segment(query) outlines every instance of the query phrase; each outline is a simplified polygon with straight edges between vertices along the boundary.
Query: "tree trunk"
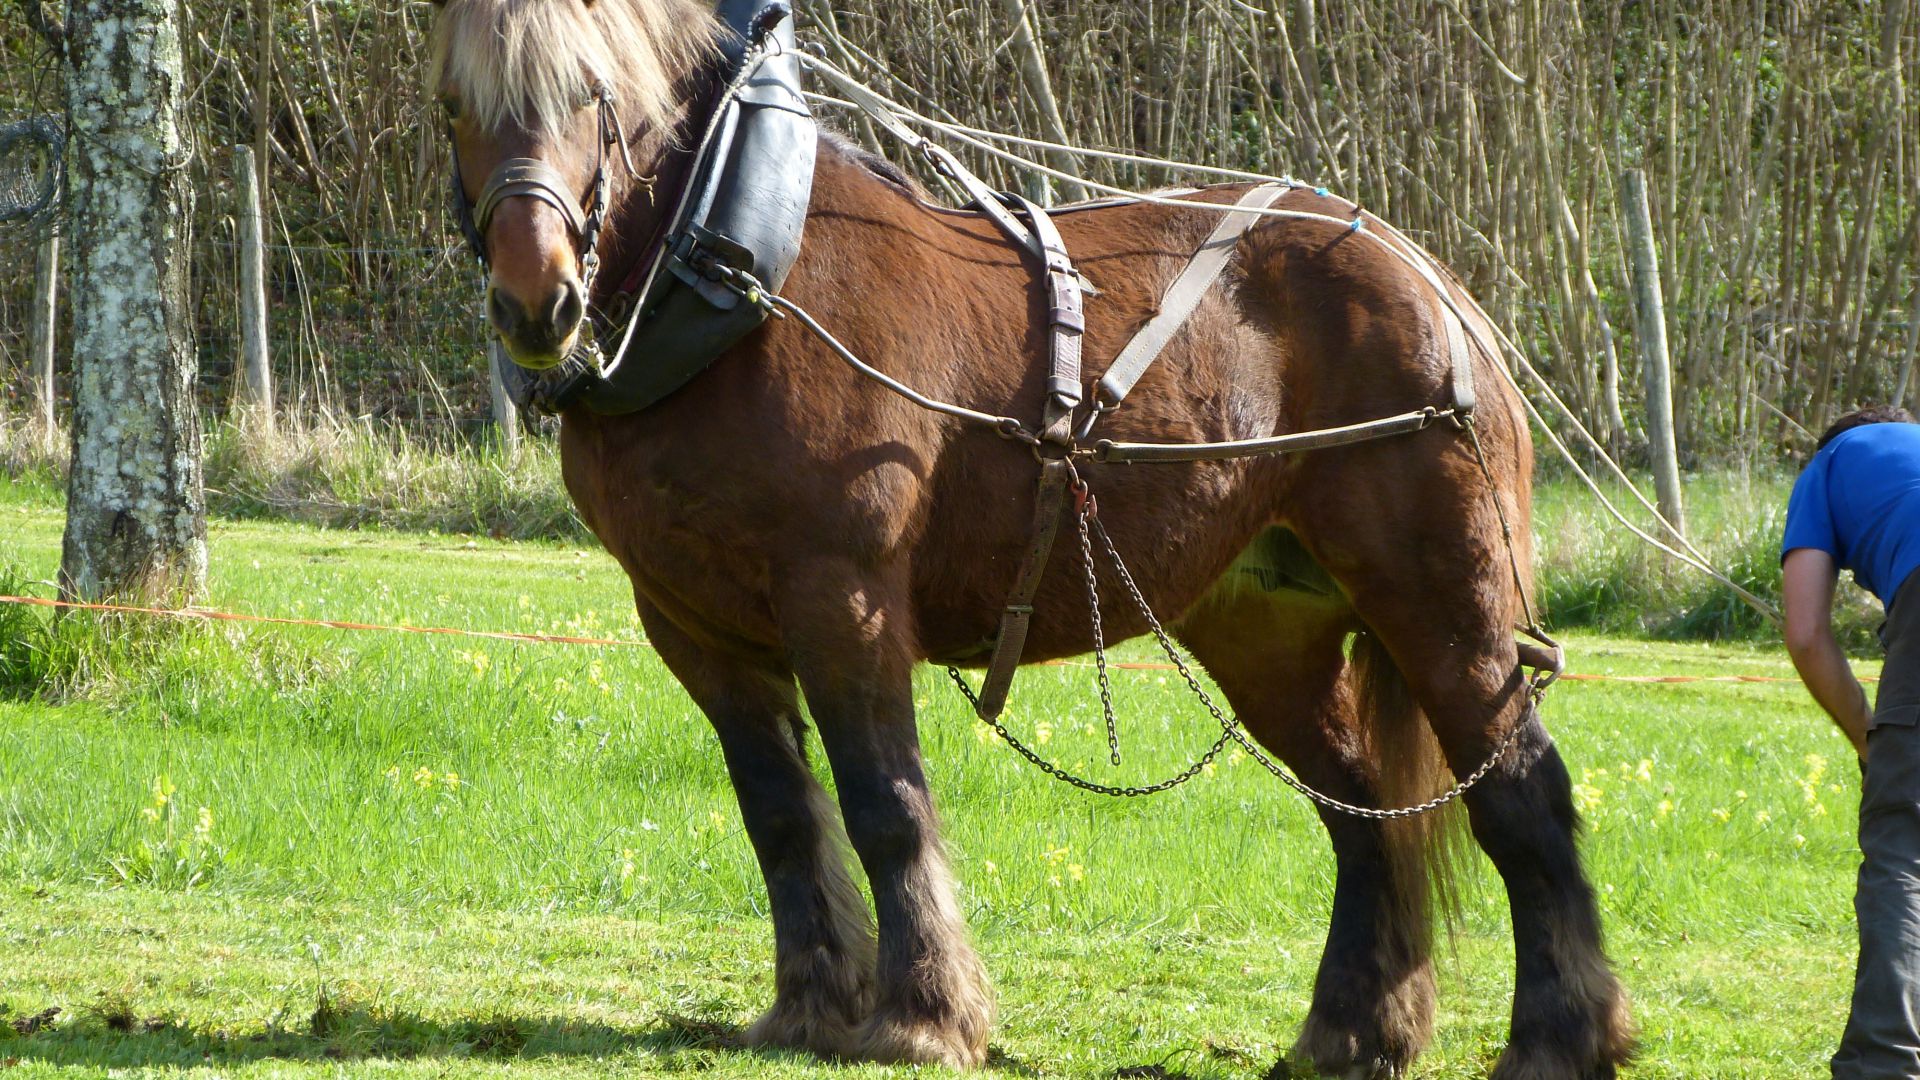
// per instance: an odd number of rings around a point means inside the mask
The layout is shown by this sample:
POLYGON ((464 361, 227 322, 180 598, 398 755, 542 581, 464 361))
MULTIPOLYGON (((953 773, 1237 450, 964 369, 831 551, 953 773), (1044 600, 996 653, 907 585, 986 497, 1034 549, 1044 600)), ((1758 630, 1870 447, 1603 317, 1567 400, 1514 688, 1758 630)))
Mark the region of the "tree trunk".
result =
POLYGON ((203 587, 207 556, 188 275, 191 219, 190 148, 179 112, 185 92, 177 0, 75 0, 70 4, 68 101, 72 128, 69 215, 74 380, 73 449, 61 578, 63 591, 75 597, 183 601, 203 587))
MULTIPOLYGON (((1062 118, 1052 87, 1042 49, 1034 33, 1024 0, 1001 0, 1000 6, 1013 27, 1012 43, 1028 92, 1040 114, 1048 140, 1068 146, 1072 142, 1062 118)), ((1047 162, 1056 170, 1077 176, 1080 163, 1073 155, 1057 150, 1047 150, 1047 162)), ((1069 200, 1086 198, 1087 193, 1080 184, 1061 182, 1061 193, 1069 200)), ((1035 201, 1047 206, 1052 201, 1044 197, 1035 201)), ((1047 187, 1052 187, 1043 176, 1039 181, 1047 187)), ((1045 195, 1044 187, 1039 193, 1045 195)))

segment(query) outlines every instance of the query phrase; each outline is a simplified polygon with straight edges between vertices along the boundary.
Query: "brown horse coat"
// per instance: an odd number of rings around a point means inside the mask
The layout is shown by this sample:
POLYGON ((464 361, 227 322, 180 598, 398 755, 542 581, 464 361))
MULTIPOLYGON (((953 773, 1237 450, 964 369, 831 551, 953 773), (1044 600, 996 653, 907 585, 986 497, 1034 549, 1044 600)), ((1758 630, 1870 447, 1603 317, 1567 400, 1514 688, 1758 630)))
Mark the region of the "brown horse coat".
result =
MULTIPOLYGON (((911 669, 924 658, 982 658, 1028 541, 1038 467, 1027 446, 914 406, 852 370, 794 320, 774 320, 658 406, 621 418, 570 408, 560 429, 565 481, 584 519, 628 572, 647 633, 717 732, 767 884, 776 936, 776 996, 751 1040, 869 1059, 981 1063, 991 1022, 991 995, 956 908, 914 727, 911 669), (801 694, 837 779, 839 815, 805 767, 801 694), (841 820, 872 885, 878 938, 840 857, 841 820)), ((1252 734, 1321 791, 1366 806, 1416 800, 1478 767, 1516 725, 1525 725, 1511 751, 1465 799, 1475 837, 1503 875, 1512 902, 1518 966, 1510 1045, 1494 1074, 1501 1079, 1609 1077, 1630 1048, 1624 996, 1605 963, 1595 902, 1578 863, 1567 772, 1524 695, 1512 632, 1520 602, 1495 503, 1507 513, 1525 566, 1531 449, 1517 399, 1477 349, 1478 423, 1493 483, 1453 427, 1293 457, 1203 463, 1082 466, 1108 529, 1150 604, 1189 643, 1252 734)), ((1264 220, 1246 231, 1228 271, 1097 438, 1159 442, 1219 441, 1310 430, 1451 403, 1449 359, 1436 292, 1376 237, 1309 220, 1264 220)), ((1037 269, 980 216, 931 207, 892 170, 830 137, 821 144, 802 254, 783 290, 868 361, 930 396, 988 412, 1039 418, 1047 341, 1037 269)), ((464 175, 483 178, 505 157, 540 158, 585 189, 592 163, 592 109, 555 122, 572 48, 586 80, 623 25, 652 33, 625 61, 652 65, 675 99, 650 111, 685 118, 712 78, 696 7, 683 0, 555 0, 532 17, 527 0, 451 0, 436 31, 435 90, 464 108, 454 133, 464 175), (497 39, 543 54, 519 80, 535 104, 514 113, 513 73, 483 68, 497 39)), ((1433 1008, 1426 856, 1431 820, 1387 823, 1323 812, 1339 865, 1328 943, 1294 1058, 1335 1076, 1397 1075, 1429 1040, 1433 1008)), ((1095 378, 1154 311, 1167 287, 1219 220, 1215 212, 1139 204, 1060 214, 1057 224, 1094 290, 1087 303, 1086 376, 1095 378)), ((507 201, 488 232, 492 297, 510 310, 546 312, 579 281, 570 236, 542 202, 507 201)), ((1071 655, 1091 645, 1079 554, 1060 544, 1037 597, 1027 660, 1071 655)), ((623 193, 602 254, 616 271, 636 257, 685 161, 656 130, 635 151, 657 184, 623 193)), ((502 323, 510 354, 541 367, 577 328, 502 323)), ((1349 217, 1353 204, 1298 189, 1276 205, 1349 217)), ((1110 639, 1146 629, 1128 604, 1105 610, 1110 639)), ((1223 186, 1192 198, 1231 202, 1241 190, 1223 186)))

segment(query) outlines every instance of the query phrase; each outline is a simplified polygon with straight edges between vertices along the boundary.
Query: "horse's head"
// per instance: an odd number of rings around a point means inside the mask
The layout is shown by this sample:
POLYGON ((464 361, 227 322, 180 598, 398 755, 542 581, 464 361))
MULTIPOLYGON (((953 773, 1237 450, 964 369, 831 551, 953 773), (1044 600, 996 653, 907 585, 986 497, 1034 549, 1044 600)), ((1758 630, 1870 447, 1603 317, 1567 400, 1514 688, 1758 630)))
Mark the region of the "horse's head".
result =
POLYGON ((443 105, 453 146, 455 201, 470 243, 488 267, 485 313, 514 362, 539 371, 561 364, 580 336, 603 223, 635 179, 634 161, 646 171, 668 144, 682 108, 680 86, 712 48, 715 23, 710 9, 692 0, 445 0, 435 22, 427 89, 443 105), (622 120, 631 123, 636 142, 629 147, 622 120))

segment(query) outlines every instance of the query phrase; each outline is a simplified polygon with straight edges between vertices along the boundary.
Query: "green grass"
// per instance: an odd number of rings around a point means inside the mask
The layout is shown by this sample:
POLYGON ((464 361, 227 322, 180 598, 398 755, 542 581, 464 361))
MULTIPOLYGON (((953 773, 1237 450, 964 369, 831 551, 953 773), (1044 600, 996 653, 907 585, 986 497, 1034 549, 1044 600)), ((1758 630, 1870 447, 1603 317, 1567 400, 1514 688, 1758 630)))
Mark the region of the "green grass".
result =
MULTIPOLYGON (((1679 564, 1633 537, 1575 480, 1563 478, 1540 484, 1534 496, 1534 521, 1537 549, 1537 590, 1550 624, 1672 640, 1778 640, 1778 635, 1764 619, 1712 578, 1679 564)), ((1752 592, 1777 603, 1780 586, 1779 546, 1794 475, 1785 472, 1754 474, 1727 472, 1690 475, 1684 482, 1687 532, 1712 565, 1752 592)), ((1877 648, 1872 632, 1880 620, 1879 604, 1846 578, 1837 599, 1837 628, 1846 646, 1862 654, 1877 648)), ((1624 487, 1609 482, 1602 486, 1611 502, 1645 530, 1667 540, 1624 487)), ((1651 497, 1652 485, 1642 479, 1638 486, 1651 497)))
MULTIPOLYGON (((28 1077, 136 1069, 207 1076, 565 1075, 894 1076, 913 1070, 838 1066, 729 1048, 725 1037, 771 997, 771 945, 763 892, 710 731, 644 647, 582 648, 225 624, 121 631, 111 650, 78 619, 60 646, 37 611, 0 605, 0 640, 57 647, 35 692, 0 689, 0 1010, 0 1058, 28 1077), (29 1019, 54 1006, 63 1012, 31 1035, 29 1019)), ((1004 1073, 1095 1077, 1154 1062, 1194 1077, 1260 1077, 1303 1018, 1332 888, 1328 846, 1309 806, 1237 756, 1179 791, 1149 800, 1107 801, 1054 785, 989 738, 935 671, 918 682, 927 757, 962 885, 961 900, 1000 992, 995 1061, 1004 1073)), ((1856 773, 1844 744, 1795 685, 1564 683, 1546 710, 1590 809, 1585 849, 1617 960, 1644 1027, 1639 1078, 1823 1076, 1850 989, 1856 773)), ((211 606, 267 614, 638 638, 625 579, 606 555, 566 544, 214 521, 211 606)), ((1136 781, 1176 769, 1208 743, 1202 713, 1153 670, 1119 673, 1126 766, 1108 770, 1089 671, 1062 666, 1023 673, 1009 723, 1069 766, 1136 781)), ((1471 875, 1458 935, 1442 960, 1439 1038, 1414 1075, 1450 1079, 1484 1075, 1504 1037, 1512 958, 1499 883, 1483 868, 1471 875)), ((1779 649, 1745 644, 1686 645, 1572 633, 1572 669, 1590 673, 1791 673, 1779 649)), ((0 562, 32 580, 53 575, 62 517, 48 486, 0 481, 0 562)))

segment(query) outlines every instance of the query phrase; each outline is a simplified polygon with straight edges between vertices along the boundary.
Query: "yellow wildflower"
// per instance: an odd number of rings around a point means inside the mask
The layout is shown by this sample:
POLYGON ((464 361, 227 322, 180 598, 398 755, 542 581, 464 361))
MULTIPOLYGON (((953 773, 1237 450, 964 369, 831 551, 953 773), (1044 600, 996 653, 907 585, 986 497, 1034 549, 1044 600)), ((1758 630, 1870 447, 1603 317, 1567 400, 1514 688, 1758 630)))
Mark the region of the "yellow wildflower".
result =
POLYGON ((1715 808, 1711 811, 1711 815, 1717 822, 1726 823, 1730 820, 1731 813, 1724 808, 1715 808))
POLYGON ((1572 792, 1576 808, 1580 812, 1584 814, 1590 814, 1598 808, 1604 796, 1604 791, 1585 782, 1573 785, 1572 792))
POLYGON ((1070 864, 1066 867, 1069 878, 1075 882, 1080 882, 1084 880, 1085 875, 1084 866, 1077 864, 1070 864))
POLYGON ((449 771, 442 777, 442 781, 445 787, 449 792, 455 790, 462 784, 462 780, 457 772, 449 771))
POLYGON ((420 766, 412 775, 413 782, 422 789, 427 789, 433 787, 435 780, 435 775, 432 770, 424 766, 420 766))

